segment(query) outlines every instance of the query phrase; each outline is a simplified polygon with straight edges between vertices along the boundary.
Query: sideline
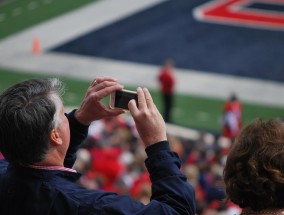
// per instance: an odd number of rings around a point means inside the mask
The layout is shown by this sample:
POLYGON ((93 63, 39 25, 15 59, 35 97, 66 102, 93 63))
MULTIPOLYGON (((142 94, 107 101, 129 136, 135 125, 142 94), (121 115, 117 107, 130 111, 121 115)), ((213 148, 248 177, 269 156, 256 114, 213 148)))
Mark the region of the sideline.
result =
MULTIPOLYGON (((92 30, 92 31, 101 27, 155 5, 163 2, 165 0, 145 0, 141 1, 125 0, 105 0, 90 4, 82 8, 53 19, 26 30, 20 33, 0 41, 0 67, 22 71, 38 72, 43 73, 66 76, 84 80, 90 80, 98 76, 111 76, 116 78, 123 84, 131 86, 143 86, 155 89, 157 85, 156 79, 159 68, 156 66, 92 57, 85 57, 73 55, 45 52, 49 49, 81 35, 92 30), (38 37, 41 43, 42 54, 38 55, 32 55, 32 41, 34 37, 38 37)), ((284 84, 276 82, 220 75, 190 70, 180 69, 176 68, 177 84, 177 92, 182 93, 208 97, 227 99, 231 92, 235 92, 242 101, 247 102, 284 107, 284 99, 279 99, 279 95, 284 94, 284 84)))

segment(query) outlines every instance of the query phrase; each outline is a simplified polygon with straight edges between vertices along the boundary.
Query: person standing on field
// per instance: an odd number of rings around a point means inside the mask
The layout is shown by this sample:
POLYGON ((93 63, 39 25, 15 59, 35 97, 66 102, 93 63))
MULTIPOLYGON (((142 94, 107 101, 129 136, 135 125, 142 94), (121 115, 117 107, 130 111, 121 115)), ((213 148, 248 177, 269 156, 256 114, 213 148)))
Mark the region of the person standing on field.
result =
POLYGON ((175 63, 171 60, 166 60, 163 67, 160 71, 158 78, 159 84, 160 82, 160 87, 163 98, 164 110, 163 116, 165 121, 167 122, 171 122, 171 115, 173 104, 174 91, 175 83, 176 82, 173 70, 174 64, 175 63))

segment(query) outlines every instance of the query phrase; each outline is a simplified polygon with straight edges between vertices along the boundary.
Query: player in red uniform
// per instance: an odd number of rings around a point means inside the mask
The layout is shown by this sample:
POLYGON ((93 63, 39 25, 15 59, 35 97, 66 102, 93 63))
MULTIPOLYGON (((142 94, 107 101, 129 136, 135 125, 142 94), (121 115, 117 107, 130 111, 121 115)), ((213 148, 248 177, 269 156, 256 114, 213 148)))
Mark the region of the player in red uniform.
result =
POLYGON ((232 94, 229 100, 224 104, 223 113, 223 131, 222 136, 229 138, 233 140, 237 135, 238 134, 242 124, 242 105, 235 94, 232 94))
POLYGON ((165 121, 168 122, 172 121, 171 120, 171 116, 170 116, 173 105, 173 99, 175 82, 175 78, 173 73, 173 69, 174 63, 172 60, 166 60, 164 66, 161 70, 158 78, 163 96, 164 108, 164 112, 163 116, 165 121))

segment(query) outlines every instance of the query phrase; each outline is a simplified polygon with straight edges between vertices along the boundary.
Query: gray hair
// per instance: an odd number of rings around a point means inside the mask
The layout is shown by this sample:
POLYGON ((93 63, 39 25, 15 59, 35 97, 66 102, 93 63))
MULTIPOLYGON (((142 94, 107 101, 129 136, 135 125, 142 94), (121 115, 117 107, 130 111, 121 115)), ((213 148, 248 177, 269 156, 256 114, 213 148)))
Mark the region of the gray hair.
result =
POLYGON ((41 161, 49 148, 49 136, 51 131, 61 123, 59 119, 60 107, 60 100, 64 90, 62 82, 57 79, 33 79, 24 81, 12 86, 0 95, 0 150, 8 161, 16 165, 23 165, 30 164, 41 161))
POLYGON ((60 115, 60 111, 61 97, 64 93, 64 88, 62 87, 62 83, 59 79, 53 78, 54 79, 49 79, 51 83, 51 84, 55 90, 50 93, 50 99, 53 100, 54 103, 56 108, 56 111, 54 115, 52 123, 53 127, 54 128, 58 127, 61 123, 61 120, 59 116, 60 115))

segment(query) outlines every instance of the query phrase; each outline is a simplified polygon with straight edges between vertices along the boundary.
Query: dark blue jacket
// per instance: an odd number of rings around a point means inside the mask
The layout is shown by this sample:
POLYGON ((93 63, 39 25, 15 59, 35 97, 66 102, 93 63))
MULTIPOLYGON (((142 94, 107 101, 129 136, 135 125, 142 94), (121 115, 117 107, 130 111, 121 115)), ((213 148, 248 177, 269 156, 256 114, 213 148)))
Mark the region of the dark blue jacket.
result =
MULTIPOLYGON (((195 214, 195 204, 193 188, 188 184, 186 178, 180 171, 180 161, 176 153, 170 151, 168 142, 164 141, 151 146, 146 149, 148 157, 145 162, 149 172, 152 183, 152 193, 151 202, 147 205, 134 201, 129 195, 118 195, 113 193, 97 190, 88 190, 75 183, 81 174, 64 171, 50 170, 42 170, 25 167, 16 167, 11 165, 4 159, 0 160, 0 215, 7 215, 67 215, 108 214, 112 215, 119 214, 145 214, 149 215, 164 214, 195 214)), ((72 112, 68 117, 70 124, 71 134, 71 141, 65 162, 66 167, 71 167, 75 160, 74 154, 78 146, 86 136, 87 132, 87 127, 80 125, 75 119, 72 112)))

